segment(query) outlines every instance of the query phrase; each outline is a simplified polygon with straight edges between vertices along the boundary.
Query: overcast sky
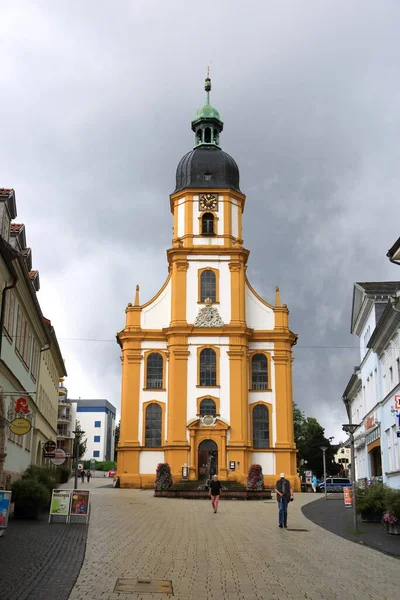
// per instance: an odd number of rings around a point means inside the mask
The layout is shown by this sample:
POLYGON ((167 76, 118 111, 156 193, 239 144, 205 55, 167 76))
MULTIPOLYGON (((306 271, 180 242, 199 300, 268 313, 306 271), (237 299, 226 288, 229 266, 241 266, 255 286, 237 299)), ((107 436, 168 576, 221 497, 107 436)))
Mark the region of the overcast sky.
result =
POLYGON ((0 106, 2 141, 0 147, 0 186, 16 189, 18 221, 25 223, 35 269, 40 271, 41 289, 38 296, 45 314, 54 324, 66 362, 70 397, 106 398, 120 409, 120 353, 114 335, 124 327, 126 303, 133 301, 135 285, 140 284, 142 303, 151 298, 163 284, 167 273, 166 250, 171 245, 172 231, 169 197, 175 186, 175 169, 182 155, 194 146, 190 123, 204 99, 203 85, 207 64, 211 61, 212 103, 220 112, 225 126, 220 145, 238 161, 242 191, 248 196, 243 220, 245 246, 251 250, 247 275, 255 288, 267 301, 274 303, 274 286, 280 285, 282 301, 289 305, 291 329, 300 335, 293 368, 295 401, 310 416, 316 416, 336 442, 343 437, 340 426, 347 419, 340 399, 358 358, 357 339, 349 334, 353 282, 399 279, 400 271, 384 255, 399 236, 400 92, 399 62, 400 2, 393 0, 298 0, 276 1, 204 0, 200 4, 181 0, 58 1, 0 0, 0 106))

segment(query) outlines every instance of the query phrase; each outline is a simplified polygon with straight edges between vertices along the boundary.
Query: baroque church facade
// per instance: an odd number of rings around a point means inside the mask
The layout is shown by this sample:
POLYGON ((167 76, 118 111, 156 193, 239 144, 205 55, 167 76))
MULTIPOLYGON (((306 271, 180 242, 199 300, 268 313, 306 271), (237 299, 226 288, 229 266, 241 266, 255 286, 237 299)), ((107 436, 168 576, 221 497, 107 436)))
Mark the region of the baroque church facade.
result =
POLYGON ((282 471, 298 489, 293 424, 292 376, 292 348, 298 337, 289 330, 287 305, 281 303, 278 287, 273 305, 261 299, 245 277, 249 252, 243 245, 242 220, 246 199, 239 186, 239 171, 236 162, 220 148, 220 137, 223 127, 218 111, 209 104, 211 81, 207 76, 205 85, 207 102, 197 113, 192 125, 196 146, 182 158, 177 167, 175 191, 169 196, 174 229, 172 247, 167 251, 168 277, 156 296, 144 304, 140 304, 138 286, 134 302, 126 307, 126 327, 116 336, 122 351, 122 390, 120 436, 118 448, 118 473, 121 487, 153 487, 158 463, 169 463, 174 481, 182 479, 182 467, 187 466, 189 480, 202 480, 210 471, 217 472, 221 480, 235 480, 245 484, 250 464, 262 465, 265 486, 272 488, 282 471))

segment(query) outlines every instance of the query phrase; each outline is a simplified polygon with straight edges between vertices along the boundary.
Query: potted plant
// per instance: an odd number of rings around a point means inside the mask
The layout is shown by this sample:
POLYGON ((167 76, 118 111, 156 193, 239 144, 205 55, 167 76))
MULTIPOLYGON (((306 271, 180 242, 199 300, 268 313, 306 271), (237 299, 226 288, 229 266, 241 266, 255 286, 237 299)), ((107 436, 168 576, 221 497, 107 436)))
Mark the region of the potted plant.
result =
POLYGON ((43 483, 41 483, 35 479, 21 478, 13 483, 11 487, 12 493, 12 500, 14 503, 14 518, 25 518, 36 519, 41 509, 45 508, 49 505, 51 497, 51 493, 43 483))
POLYGON ((263 477, 262 468, 260 464, 254 464, 249 467, 247 482, 247 490, 256 491, 262 491, 264 488, 264 481, 263 477))
POLYGON ((166 491, 171 488, 173 483, 170 466, 166 463, 158 463, 156 472, 155 491, 166 491))
POLYGON ((382 521, 384 526, 389 534, 400 535, 400 490, 388 489, 386 494, 385 501, 385 509, 382 521))
POLYGON ((357 511, 361 516, 361 520, 365 522, 381 522, 383 513, 385 508, 385 502, 387 487, 382 483, 372 483, 365 486, 358 485, 356 491, 356 501, 357 511))

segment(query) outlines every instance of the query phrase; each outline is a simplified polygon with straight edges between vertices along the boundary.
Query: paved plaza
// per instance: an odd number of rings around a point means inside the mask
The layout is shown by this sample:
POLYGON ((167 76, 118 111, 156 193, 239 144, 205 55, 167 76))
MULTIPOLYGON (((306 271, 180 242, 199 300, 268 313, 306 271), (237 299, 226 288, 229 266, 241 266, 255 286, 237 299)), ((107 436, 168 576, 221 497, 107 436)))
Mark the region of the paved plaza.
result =
POLYGON ((169 598, 180 600, 256 600, 308 599, 313 600, 396 599, 400 588, 399 560, 371 549, 355 544, 323 529, 306 518, 301 511, 302 505, 314 500, 315 496, 298 493, 289 508, 288 530, 278 529, 276 501, 221 501, 219 513, 214 515, 208 501, 154 498, 152 491, 113 489, 107 481, 96 479, 90 483, 92 494, 92 511, 84 563, 69 600, 163 600, 169 598), (174 596, 158 593, 124 593, 114 591, 119 578, 126 579, 127 584, 136 579, 164 579, 172 582, 174 596))

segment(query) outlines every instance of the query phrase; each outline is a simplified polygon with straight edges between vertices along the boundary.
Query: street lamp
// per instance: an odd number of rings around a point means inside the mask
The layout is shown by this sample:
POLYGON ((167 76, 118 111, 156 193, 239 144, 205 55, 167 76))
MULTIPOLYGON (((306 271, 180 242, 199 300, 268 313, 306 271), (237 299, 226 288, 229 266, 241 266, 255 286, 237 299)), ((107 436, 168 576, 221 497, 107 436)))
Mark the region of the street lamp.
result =
POLYGON ((353 519, 353 527, 355 533, 357 530, 357 523, 356 500, 355 473, 355 463, 354 440, 354 433, 359 426, 360 425, 351 423, 342 425, 342 430, 349 434, 350 441, 351 455, 351 469, 352 491, 352 497, 353 519))
POLYGON ((324 477, 324 481, 325 485, 324 486, 325 496, 325 500, 327 500, 327 487, 326 478, 327 480, 326 473, 326 452, 328 449, 328 447, 326 446, 321 446, 320 449, 323 453, 323 465, 324 477))
POLYGON ((78 489, 78 463, 79 445, 81 437, 85 434, 85 432, 80 430, 77 430, 72 432, 75 435, 74 444, 73 456, 75 460, 75 474, 74 472, 75 480, 75 485, 74 489, 78 489))

